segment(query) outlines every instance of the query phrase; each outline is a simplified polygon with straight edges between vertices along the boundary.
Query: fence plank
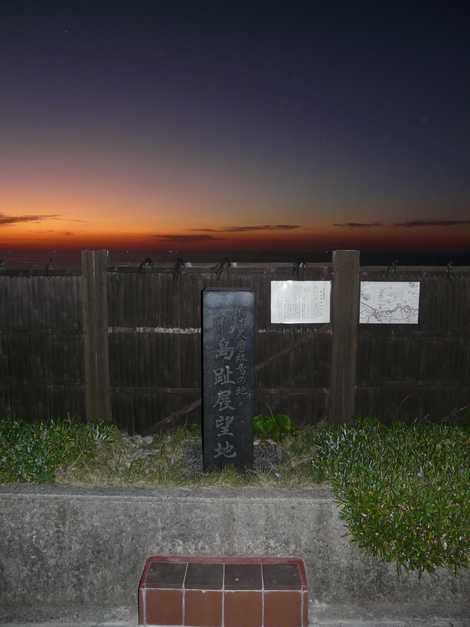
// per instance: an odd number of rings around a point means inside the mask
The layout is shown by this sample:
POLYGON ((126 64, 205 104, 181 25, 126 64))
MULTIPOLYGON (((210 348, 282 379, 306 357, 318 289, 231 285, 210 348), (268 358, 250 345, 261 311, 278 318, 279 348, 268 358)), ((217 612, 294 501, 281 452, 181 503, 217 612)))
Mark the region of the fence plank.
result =
POLYGON ((86 396, 86 420, 96 419, 112 421, 111 407, 109 365, 108 330, 107 273, 107 266, 108 252, 104 250, 86 251, 81 252, 82 274, 82 309, 84 336, 84 357, 86 396))
POLYGON ((355 414, 374 416, 386 422, 395 419, 410 421, 422 418, 464 420, 470 404, 470 268, 400 267, 391 268, 372 266, 359 269, 361 280, 420 281, 420 313, 418 325, 393 324, 356 326, 357 310, 352 312, 350 298, 357 275, 351 262, 336 252, 334 269, 332 264, 306 264, 304 280, 329 280, 336 276, 332 298, 332 325, 292 325, 285 328, 270 323, 270 281, 296 279, 294 265, 276 263, 236 264, 217 276, 214 264, 192 264, 174 276, 174 265, 156 263, 150 268, 107 268, 98 250, 93 267, 91 254, 83 255, 83 275, 6 272, 0 276, 0 414, 33 420, 49 416, 110 417, 123 429, 144 433, 154 430, 162 420, 166 425, 199 420, 200 350, 200 297, 203 287, 248 287, 257 293, 257 411, 287 413, 299 424, 313 424, 327 416, 336 421, 348 420, 355 414), (344 399, 350 404, 345 412, 344 399))
POLYGON ((355 398, 357 352, 360 286, 359 273, 359 251, 342 250, 333 252, 333 262, 334 274, 332 290, 332 315, 333 332, 329 422, 334 423, 341 423, 348 422, 353 418, 355 398))

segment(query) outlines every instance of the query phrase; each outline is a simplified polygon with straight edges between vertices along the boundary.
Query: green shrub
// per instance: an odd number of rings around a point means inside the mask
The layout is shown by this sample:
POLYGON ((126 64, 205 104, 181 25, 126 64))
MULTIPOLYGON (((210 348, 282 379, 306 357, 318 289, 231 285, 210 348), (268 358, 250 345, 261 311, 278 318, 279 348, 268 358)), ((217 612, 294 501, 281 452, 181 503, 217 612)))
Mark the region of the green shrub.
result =
POLYGON ((94 458, 96 450, 96 441, 108 441, 114 437, 115 427, 98 423, 83 424, 75 423, 69 420, 59 421, 53 420, 34 423, 28 423, 15 419, 2 418, 0 422, 0 483, 15 482, 53 482, 56 470, 62 466, 77 463, 85 462, 94 458))
POLYGON ((258 415, 254 417, 252 422, 253 426, 253 431, 256 436, 261 439, 270 439, 279 443, 285 436, 293 434, 296 428, 289 416, 282 414, 271 414, 269 415, 258 415))
POLYGON ((358 419, 351 425, 326 429, 316 433, 316 442, 320 455, 313 468, 315 476, 329 480, 342 507, 342 517, 348 525, 353 541, 382 560, 395 562, 399 569, 433 572, 437 567, 446 567, 455 570, 468 566, 470 557, 470 538, 468 525, 470 518, 470 439, 466 430, 455 426, 431 424, 409 425, 398 423, 386 427, 371 419, 358 419))

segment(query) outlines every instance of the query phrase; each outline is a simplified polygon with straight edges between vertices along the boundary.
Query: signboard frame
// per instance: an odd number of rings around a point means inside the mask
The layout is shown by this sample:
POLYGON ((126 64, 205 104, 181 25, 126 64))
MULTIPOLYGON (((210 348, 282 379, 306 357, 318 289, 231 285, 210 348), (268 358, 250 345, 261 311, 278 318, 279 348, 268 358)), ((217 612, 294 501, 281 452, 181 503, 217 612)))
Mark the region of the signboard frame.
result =
POLYGON ((304 327, 328 324, 332 324, 332 282, 329 278, 325 280, 272 280, 270 283, 270 306, 269 317, 270 325, 276 328, 280 326, 291 327, 297 325, 304 327), (311 289, 316 287, 325 289, 326 293, 325 297, 327 302, 321 315, 315 320, 310 319, 306 320, 299 319, 283 320, 277 315, 273 321, 273 313, 275 305, 272 299, 277 297, 273 292, 273 283, 275 288, 275 292, 285 289, 293 292, 297 286, 302 287, 304 292, 310 286, 311 289))
MULTIPOLYGON (((362 326, 386 326, 395 325, 416 326, 420 324, 421 302, 421 281, 393 281, 373 280, 371 281, 361 281, 360 284, 359 311, 359 324, 362 326), (361 315, 363 310, 363 288, 370 285, 389 286, 397 285, 399 288, 405 285, 412 286, 416 291, 417 304, 416 313, 416 319, 411 320, 409 321, 402 318, 399 320, 364 320, 361 315)), ((388 310, 384 310, 383 315, 385 316, 388 310)), ((408 303, 404 307, 410 307, 408 303)), ((394 314, 390 309, 392 315, 394 314)))

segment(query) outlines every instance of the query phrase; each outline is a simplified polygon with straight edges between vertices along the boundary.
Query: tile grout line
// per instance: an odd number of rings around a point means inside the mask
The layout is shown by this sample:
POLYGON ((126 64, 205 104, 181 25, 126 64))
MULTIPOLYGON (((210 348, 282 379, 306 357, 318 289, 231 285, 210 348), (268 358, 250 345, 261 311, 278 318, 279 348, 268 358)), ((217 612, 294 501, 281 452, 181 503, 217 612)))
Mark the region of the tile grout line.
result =
POLYGON ((189 562, 186 562, 186 566, 182 585, 182 625, 184 626, 186 622, 186 618, 185 614, 186 610, 185 605, 185 594, 186 590, 185 586, 187 573, 189 565, 189 562))
MULTIPOLYGON (((259 592, 262 590, 259 588, 232 588, 226 590, 229 592, 259 592)), ((294 590, 285 588, 287 589, 270 589, 266 591, 272 592, 276 592, 282 594, 287 593, 298 592, 298 590, 294 590)), ((185 588, 186 591, 202 592, 200 591, 204 590, 215 590, 212 588, 185 588)), ((173 587, 167 588, 160 587, 156 588, 147 588, 147 590, 152 589, 156 589, 164 591, 173 591, 176 589, 173 587)), ((191 626, 182 626, 185 627, 193 627, 191 626)), ((4 624, 0 623, 0 627, 4 624)))
MULTIPOLYGON (((262 590, 259 588, 232 588, 225 590, 228 592, 253 592, 251 593, 258 592, 258 593, 262 590)), ((276 592, 282 594, 287 593, 298 592, 298 590, 286 589, 270 589, 266 591, 272 592, 276 592)), ((189 592, 191 591, 198 592, 205 591, 209 590, 210 591, 215 589, 211 588, 186 588, 185 590, 189 592)), ((152 589, 156 589, 164 591, 174 591, 175 589, 174 587, 168 588, 159 588, 147 588, 147 590, 152 589)), ((182 626, 185 627, 193 627, 191 626, 182 626)), ((0 627, 4 624, 0 623, 0 627)))
POLYGON ((263 564, 264 563, 260 562, 261 578, 261 597, 262 603, 261 607, 262 611, 261 620, 261 627, 264 627, 265 618, 264 615, 265 611, 264 613, 265 607, 264 609, 265 601, 264 579, 263 568, 263 564))
POLYGON ((226 567, 225 562, 222 564, 223 568, 222 589, 221 612, 222 611, 221 623, 221 627, 224 627, 225 619, 225 565, 226 567))

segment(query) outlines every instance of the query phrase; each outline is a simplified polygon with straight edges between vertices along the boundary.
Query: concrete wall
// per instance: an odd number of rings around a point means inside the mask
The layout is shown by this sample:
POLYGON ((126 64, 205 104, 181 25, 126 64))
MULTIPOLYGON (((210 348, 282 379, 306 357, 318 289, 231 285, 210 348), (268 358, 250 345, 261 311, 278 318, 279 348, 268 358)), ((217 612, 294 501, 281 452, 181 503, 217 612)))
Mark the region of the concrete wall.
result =
POLYGON ((345 527, 339 518, 338 509, 328 488, 302 490, 216 489, 103 490, 2 486, 0 490, 0 619, 43 620, 57 615, 65 606, 81 617, 88 608, 136 607, 137 584, 146 558, 153 554, 258 554, 302 557, 306 560, 311 594, 317 604, 351 603, 358 605, 373 602, 377 604, 423 605, 430 608, 453 607, 457 616, 469 605, 470 571, 456 577, 446 570, 419 578, 414 575, 397 577, 395 567, 367 556, 349 541, 345 527))

